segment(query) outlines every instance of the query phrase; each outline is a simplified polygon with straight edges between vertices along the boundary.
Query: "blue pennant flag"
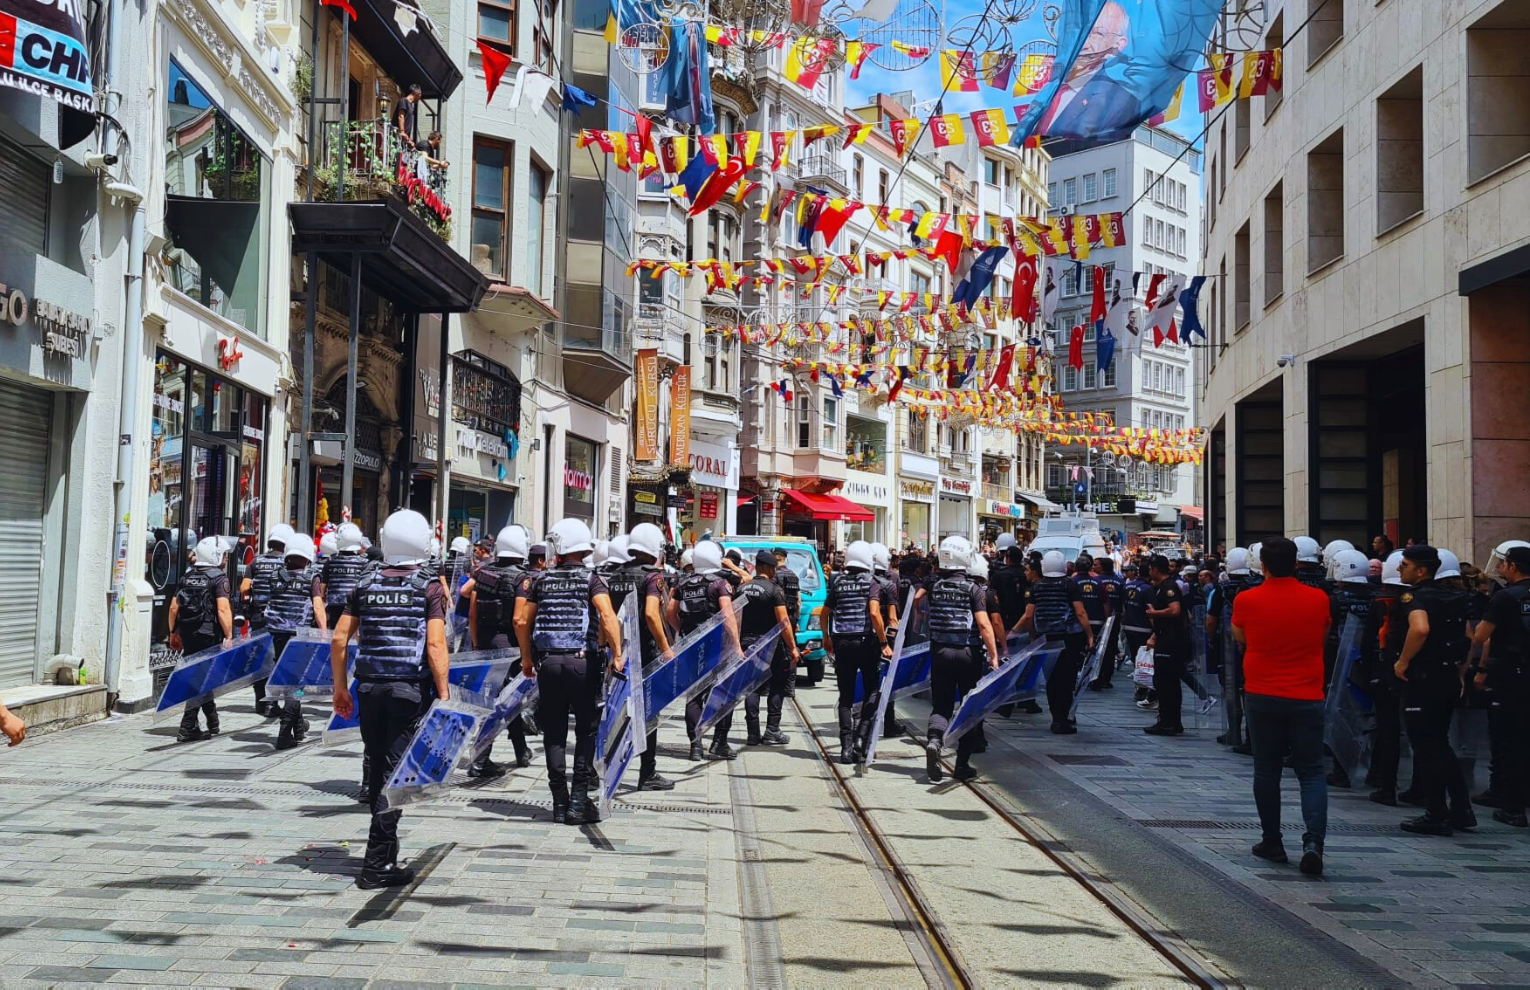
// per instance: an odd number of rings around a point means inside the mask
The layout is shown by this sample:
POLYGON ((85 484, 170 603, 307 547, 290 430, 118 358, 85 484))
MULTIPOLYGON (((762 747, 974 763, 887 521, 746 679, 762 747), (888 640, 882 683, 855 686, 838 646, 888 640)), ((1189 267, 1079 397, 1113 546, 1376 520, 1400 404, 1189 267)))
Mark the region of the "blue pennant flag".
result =
POLYGON ((981 254, 955 289, 952 299, 953 304, 965 306, 969 311, 974 309, 991 283, 999 263, 1011 252, 1007 246, 999 246, 988 249, 981 254))
POLYGON ((571 113, 577 113, 580 107, 595 107, 598 100, 591 94, 578 87, 565 83, 563 87, 562 98, 562 107, 564 111, 571 113))
POLYGON ((1198 315, 1199 294, 1207 278, 1203 274, 1192 278, 1189 286, 1179 294, 1179 302, 1184 313, 1181 324, 1182 340, 1188 341, 1191 334, 1197 334, 1204 340, 1208 337, 1198 315))
POLYGON ((829 381, 833 396, 838 397, 842 396, 843 390, 839 379, 835 377, 830 377, 829 381))
POLYGON ((1116 343, 1116 339, 1113 333, 1108 329, 1102 327, 1098 330, 1097 345, 1097 367, 1101 372, 1112 364, 1116 343))
POLYGON ((706 181, 717 171, 717 166, 707 162, 704 157, 698 154, 689 161, 687 165, 679 174, 680 184, 684 187, 687 197, 694 203, 706 181))

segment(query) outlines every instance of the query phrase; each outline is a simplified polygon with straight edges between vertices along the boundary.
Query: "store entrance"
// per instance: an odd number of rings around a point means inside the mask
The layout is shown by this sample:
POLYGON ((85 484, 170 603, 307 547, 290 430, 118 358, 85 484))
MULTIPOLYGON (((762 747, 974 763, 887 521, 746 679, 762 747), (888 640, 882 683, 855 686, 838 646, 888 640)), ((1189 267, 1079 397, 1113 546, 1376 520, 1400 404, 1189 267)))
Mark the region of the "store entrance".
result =
POLYGON ((194 435, 189 444, 189 454, 186 466, 186 503, 188 507, 188 549, 194 546, 197 540, 208 535, 238 536, 235 518, 240 458, 239 447, 194 435))

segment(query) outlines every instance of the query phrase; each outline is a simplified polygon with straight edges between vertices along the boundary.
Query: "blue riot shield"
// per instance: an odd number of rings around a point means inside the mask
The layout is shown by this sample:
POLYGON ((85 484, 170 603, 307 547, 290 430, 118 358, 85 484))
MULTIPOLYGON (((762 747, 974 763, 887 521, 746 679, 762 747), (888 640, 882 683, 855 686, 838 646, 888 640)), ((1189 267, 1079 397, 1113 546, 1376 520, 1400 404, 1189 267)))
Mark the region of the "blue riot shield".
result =
POLYGON ((1076 717, 1082 695, 1087 685, 1097 677, 1109 649, 1111 639, 1115 632, 1116 616, 1110 616, 1105 619, 1094 646, 1082 665, 1073 688, 1069 717, 1076 717))
MULTIPOLYGON (((906 659, 905 654, 911 634, 912 620, 900 623, 892 648, 892 657, 881 664, 881 686, 877 693, 874 723, 866 731, 866 744, 859 751, 863 764, 869 764, 873 760, 894 694, 901 679, 906 684, 915 663, 913 650, 906 659)), ((922 640, 926 671, 928 667, 929 645, 922 631, 912 633, 913 638, 922 640)), ((902 615, 909 616, 912 610, 915 593, 912 589, 906 594, 902 615)), ((857 682, 856 703, 864 705, 862 686, 857 682)), ((867 717, 863 711, 861 718, 867 717)))
POLYGON ((1325 701, 1325 744, 1353 782, 1363 780, 1368 771, 1374 744, 1375 710, 1371 697, 1351 682, 1351 675, 1362 656, 1364 636, 1364 618, 1348 614, 1341 629, 1332 675, 1325 701))
POLYGON ((451 700, 436 700, 421 719, 405 752, 383 789, 384 802, 391 809, 418 800, 445 787, 453 770, 472 747, 482 723, 491 714, 483 707, 461 699, 460 692, 453 691, 451 700))
POLYGON ((167 681, 156 709, 156 715, 179 715, 187 705, 199 705, 210 699, 250 685, 270 673, 273 661, 271 636, 266 632, 253 637, 236 639, 230 647, 216 646, 182 659, 167 681))
POLYGON ((528 678, 518 673, 500 692, 489 715, 483 719, 471 752, 471 760, 475 761, 489 752, 496 738, 512 720, 534 706, 538 696, 539 688, 535 678, 528 678))
POLYGON ((727 617, 719 613, 673 645, 670 657, 661 657, 643 671, 643 693, 647 732, 656 729, 667 711, 683 704, 696 694, 710 686, 717 671, 738 652, 735 636, 729 628, 727 617))
MULTIPOLYGON (((267 679, 266 696, 274 699, 297 698, 323 698, 333 693, 333 678, 330 656, 331 632, 313 628, 303 628, 290 638, 267 679)), ((349 644, 347 670, 353 670, 358 646, 353 642, 349 644)))
POLYGON ((607 816, 621 779, 632 760, 643 751, 646 741, 642 702, 643 666, 637 636, 637 595, 629 595, 618 614, 624 637, 624 671, 619 676, 613 673, 606 679, 595 749, 595 770, 600 783, 598 799, 602 817, 607 816))
MULTIPOLYGON (((448 683, 456 695, 473 702, 480 708, 491 709, 502 684, 507 680, 513 667, 519 664, 519 650, 505 649, 477 651, 453 655, 449 661, 448 683)), ((347 720, 332 712, 322 734, 321 745, 326 746, 341 744, 356 736, 360 730, 359 708, 347 720)), ((356 684, 353 678, 349 688, 352 698, 356 698, 356 684)), ((422 667, 422 679, 429 679, 428 668, 422 667)))
POLYGON ((776 641, 780 635, 780 628, 776 627, 749 646, 742 654, 734 658, 717 673, 716 679, 708 694, 696 732, 697 738, 701 738, 720 718, 728 713, 749 694, 759 688, 770 676, 776 641))
POLYGON ((1045 641, 1038 641, 1027 646, 996 670, 991 670, 959 702, 950 720, 943 739, 943 747, 954 749, 959 739, 982 724, 984 718, 997 708, 1022 696, 1027 689, 1034 691, 1034 681, 1040 669, 1053 665, 1061 652, 1061 646, 1048 646, 1045 641))

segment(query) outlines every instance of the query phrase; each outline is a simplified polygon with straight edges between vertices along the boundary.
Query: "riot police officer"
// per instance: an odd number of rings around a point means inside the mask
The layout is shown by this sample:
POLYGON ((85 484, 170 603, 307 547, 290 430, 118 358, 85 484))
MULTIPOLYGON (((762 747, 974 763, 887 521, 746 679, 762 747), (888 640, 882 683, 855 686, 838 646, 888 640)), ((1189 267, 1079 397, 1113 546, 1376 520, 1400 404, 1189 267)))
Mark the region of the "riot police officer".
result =
MULTIPOLYGON (((1124 602, 1124 582, 1115 570, 1115 561, 1109 556, 1094 558, 1095 582, 1106 603, 1105 616, 1121 615, 1124 602)), ((1119 659, 1119 637, 1113 633, 1105 648, 1095 680, 1089 685, 1092 690, 1108 690, 1112 688, 1112 676, 1119 659)))
POLYGON ((1475 798, 1476 803, 1494 807, 1494 820, 1516 827, 1527 828, 1526 805, 1530 797, 1530 546, 1514 540, 1515 545, 1498 548, 1489 563, 1487 573, 1506 582, 1506 586, 1492 595, 1485 615, 1474 632, 1474 642, 1484 645, 1479 671, 1475 675, 1476 686, 1489 692, 1490 738, 1494 744, 1493 764, 1499 771, 1488 792, 1475 798))
POLYGON ((325 558, 319 573, 323 591, 323 597, 326 614, 339 615, 352 592, 373 565, 364 554, 363 534, 355 523, 345 522, 334 532, 336 552, 325 558))
MULTIPOLYGON (((926 747, 927 773, 932 783, 944 779, 940 756, 949 722, 961 698, 977 684, 986 669, 998 669, 1000 655, 987 609, 986 594, 970 579, 969 568, 974 549, 969 541, 957 535, 943 539, 937 551, 939 575, 928 591, 931 647, 931 714, 928 722, 926 747), (983 653, 986 649, 988 661, 985 668, 983 653)), ((978 731, 971 731, 958 740, 954 778, 968 781, 977 775, 969 760, 978 743, 978 731)))
MULTIPOLYGON (((723 551, 719 543, 705 539, 694 548, 692 571, 682 574, 667 607, 666 621, 684 636, 690 634, 719 612, 726 614, 726 636, 736 649, 740 646, 737 623, 732 606, 733 585, 723 576, 723 551)), ((704 709, 706 691, 697 686, 687 701, 685 709, 685 720, 690 746, 689 758, 694 761, 703 760, 703 741, 697 731, 704 709)))
POLYGON ((1243 718, 1244 684, 1242 662, 1242 648, 1230 635, 1232 613, 1237 595, 1248 587, 1249 565, 1247 548, 1234 547, 1226 554, 1227 576, 1218 586, 1215 595, 1215 610, 1208 606, 1208 633, 1221 638, 1224 652, 1223 663, 1223 695, 1227 716, 1227 732, 1218 738, 1218 743, 1232 747, 1236 753, 1247 747, 1243 738, 1243 718))
POLYGON ((1181 716, 1182 700, 1181 683, 1191 651, 1187 610, 1184 605, 1183 592, 1173 578, 1170 563, 1163 555, 1154 555, 1149 561, 1149 575, 1154 591, 1145 611, 1153 627, 1150 643, 1154 650, 1154 669, 1153 686, 1158 700, 1158 717, 1154 724, 1144 728, 1144 732, 1151 735, 1180 735, 1184 732, 1181 716))
POLYGON ((365 753, 373 771, 368 778, 367 797, 372 816, 366 851, 357 884, 362 889, 405 885, 414 880, 414 871, 397 865, 399 809, 387 810, 382 791, 404 753, 418 723, 435 699, 449 698, 446 634, 447 598, 439 582, 419 572, 428 554, 431 527, 421 514, 400 509, 385 521, 378 537, 384 565, 364 578, 346 603, 331 641, 331 663, 335 686, 332 706, 337 714, 348 719, 357 708, 365 753), (354 638, 359 641, 355 669, 357 697, 351 698, 346 679, 348 643, 354 638))
MULTIPOLYGON (((1352 617, 1362 630, 1369 621, 1373 606, 1374 596, 1368 578, 1368 559, 1353 548, 1336 550, 1328 565, 1328 578, 1330 582, 1330 625, 1325 647, 1325 681, 1328 691, 1342 690, 1342 686, 1334 684, 1334 670, 1340 658, 1338 654, 1343 628, 1352 617)), ((1346 789, 1352 786, 1347 770, 1329 749, 1334 764, 1326 779, 1330 787, 1346 789)))
POLYGON ((801 599, 800 576, 788 565, 788 551, 784 548, 778 547, 773 550, 776 562, 775 581, 781 588, 786 598, 788 615, 794 630, 798 627, 800 617, 801 599))
MULTIPOLYGON (((524 566, 530 542, 526 530, 517 524, 502 528, 496 536, 493 559, 478 568, 465 586, 468 603, 469 632, 474 649, 507 649, 515 645, 514 616, 522 582, 528 573, 524 566)), ((531 766, 531 752, 526 740, 526 730, 522 715, 518 715, 507 724, 507 734, 514 748, 517 766, 523 768, 531 766)), ((492 747, 468 768, 469 777, 495 777, 503 774, 505 768, 491 760, 492 747)))
POLYGON ((1297 536, 1293 540, 1297 548, 1297 568, 1295 576, 1300 583, 1321 590, 1326 594, 1330 592, 1330 582, 1327 580, 1321 560, 1321 548, 1315 539, 1308 536, 1297 536))
MULTIPOLYGON (((800 658, 785 593, 775 579, 777 575, 776 555, 769 551, 761 551, 756 555, 754 576, 740 586, 736 596, 741 604, 741 644, 745 650, 774 627, 779 627, 786 646, 785 652, 778 648, 773 655, 770 677, 760 688, 746 695, 744 702, 748 745, 784 745, 787 740, 779 728, 788 687, 800 658), (760 733, 759 706, 762 695, 767 699, 766 732, 760 733)), ((723 741, 722 752, 713 752, 717 757, 726 758, 726 727, 719 721, 723 741)))
MULTIPOLYGON (((305 536, 295 534, 285 543, 283 566, 271 576, 270 595, 264 611, 264 625, 272 635, 273 655, 279 658, 293 635, 303 628, 313 626, 321 630, 328 630, 323 588, 319 571, 315 564, 314 542, 305 536)), ((301 702, 295 697, 288 697, 277 705, 280 721, 279 734, 275 745, 278 750, 290 749, 303 740, 308 728, 308 721, 302 717, 301 702)))
MULTIPOLYGON (((654 524, 644 522, 635 526, 629 536, 627 551, 631 561, 622 572, 624 593, 637 594, 639 646, 642 663, 646 670, 671 649, 664 620, 668 595, 668 578, 660 562, 664 557, 663 532, 654 524)), ((673 789, 675 783, 657 774, 657 728, 647 734, 646 745, 640 757, 638 790, 661 791, 673 789)), ((616 590, 611 588, 612 608, 620 609, 616 590)), ((618 579, 608 579, 608 587, 618 579)))
POLYGON ((1425 807, 1424 815, 1402 822, 1402 829, 1417 834, 1449 836, 1457 829, 1470 829, 1477 825, 1465 779, 1449 739, 1450 722, 1461 693, 1461 676, 1469 645, 1466 634, 1467 596, 1460 590, 1441 587, 1434 580, 1441 561, 1434 547, 1416 544, 1404 550, 1398 573, 1411 587, 1398 600, 1408 630, 1394 670, 1403 683, 1403 720, 1415 757, 1416 783, 1425 807))
MULTIPOLYGON (((233 631, 230 581, 223 567, 225 553, 218 537, 211 536, 201 539, 195 546, 192 564, 182 576, 180 587, 169 606, 168 624, 172 647, 190 656, 218 645, 231 646, 233 631)), ((204 734, 198 724, 198 707, 187 704, 177 737, 177 742, 189 742, 209 738, 219 733, 219 717, 215 701, 209 698, 199 706, 207 721, 207 730, 204 734)))
MULTIPOLYGON (((1025 594, 1026 608, 1022 622, 1024 628, 1055 643, 1060 642, 1063 648, 1046 682, 1047 701, 1052 720, 1051 731, 1057 734, 1074 734, 1077 730, 1070 716, 1074 686, 1086 651, 1094 646, 1094 635, 1081 582, 1066 576, 1067 561, 1061 552, 1052 549, 1043 555, 1040 568, 1041 578, 1030 585, 1025 594)), ((1091 581, 1088 594, 1098 597, 1091 581)))
MULTIPOLYGON (((889 643, 896 643, 900 613, 904 606, 899 573, 892 565, 892 556, 888 547, 880 543, 872 543, 873 563, 873 576, 878 586, 876 595, 881 607, 889 643)), ((884 724, 881 735, 885 737, 895 735, 898 731, 892 698, 888 698, 885 708, 884 724)))
MULTIPOLYGON (((1134 664, 1139 650, 1145 646, 1151 635, 1151 624, 1145 612, 1153 593, 1153 587, 1139 571, 1138 564, 1128 563, 1123 566, 1122 619, 1122 629, 1125 636, 1129 662, 1134 664)), ((1139 707, 1156 706, 1156 700, 1150 700, 1150 689, 1139 684, 1134 691, 1134 701, 1139 707)))
MULTIPOLYGON (((272 527, 268 534, 266 551, 256 556, 241 584, 240 595, 246 606, 246 618, 253 632, 264 630, 264 611, 270 595, 272 577, 284 566, 284 550, 286 542, 295 535, 292 527, 284 522, 272 527)), ((266 679, 257 679, 252 685, 255 698, 256 713, 268 718, 276 716, 276 707, 265 700, 266 679)))
POLYGON ((624 642, 605 579, 584 567, 584 558, 594 549, 588 526, 576 519, 566 519, 554 525, 546 535, 546 546, 556 563, 551 568, 523 576, 514 620, 525 676, 538 678, 540 694, 539 708, 555 822, 577 825, 598 822, 600 812, 587 791, 596 784, 594 763, 599 704, 604 672, 598 640, 603 637, 611 651, 610 668, 619 675, 625 667, 624 642), (571 712, 575 719, 575 751, 572 784, 567 777, 568 720, 571 712))
POLYGON ((1001 641, 1018 626, 1025 612, 1024 592, 1027 586, 1024 571, 1024 553, 1011 534, 1000 534, 996 544, 996 559, 991 567, 988 583, 997 597, 1004 622, 1003 629, 995 629, 995 641, 1001 641))
POLYGON ((1395 807, 1399 802, 1397 779, 1401 752, 1402 724, 1402 684, 1394 670, 1406 637, 1407 624, 1399 598, 1408 588, 1400 575, 1401 551, 1394 551, 1383 564, 1381 584, 1373 587, 1373 601, 1368 617, 1362 660, 1367 664, 1363 682, 1371 697, 1376 715, 1376 727, 1368 780, 1376 789, 1368 796, 1372 802, 1395 807))
POLYGON ((840 762, 848 765, 857 762, 860 750, 869 740, 873 714, 878 706, 880 690, 880 661, 891 656, 879 585, 873 575, 874 553, 870 543, 857 540, 847 547, 845 569, 835 574, 830 584, 824 608, 824 647, 834 663, 838 694, 837 707, 841 753, 840 762), (857 713, 854 699, 858 674, 863 700, 857 713))

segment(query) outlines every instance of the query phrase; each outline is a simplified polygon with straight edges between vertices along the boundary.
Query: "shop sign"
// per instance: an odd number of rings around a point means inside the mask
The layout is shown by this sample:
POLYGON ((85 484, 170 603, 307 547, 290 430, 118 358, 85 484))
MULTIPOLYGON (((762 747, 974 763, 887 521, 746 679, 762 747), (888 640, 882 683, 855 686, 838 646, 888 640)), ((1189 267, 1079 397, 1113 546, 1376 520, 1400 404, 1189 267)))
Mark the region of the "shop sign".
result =
POLYGON ((355 468, 373 472, 380 472, 382 467, 382 457, 378 454, 359 450, 354 451, 353 463, 355 468))
POLYGON ((237 366, 244 355, 237 336, 218 334, 216 344, 218 355, 218 363, 221 369, 226 372, 233 371, 237 366))
POLYGON ((760 498, 761 510, 764 514, 775 514, 777 505, 776 498, 763 496, 760 498))
POLYGON ((934 493, 934 482, 922 481, 913 481, 905 479, 900 479, 899 488, 900 497, 904 499, 910 499, 922 501, 929 501, 933 499, 934 493))
POLYGON ((495 458, 508 459, 509 449, 505 442, 497 437, 469 428, 457 428, 457 446, 461 450, 488 455, 495 458))
POLYGON ((972 482, 943 476, 941 479, 941 487, 943 491, 956 493, 966 495, 970 495, 972 490, 972 482))
POLYGON ((699 497, 698 518, 714 520, 718 518, 718 494, 703 492, 699 497))
POLYGON ((636 413, 634 425, 634 459, 639 463, 656 460, 659 456, 658 429, 658 371, 657 348, 644 348, 637 351, 635 363, 636 394, 636 413))
POLYGON ((1023 518, 1025 513, 1023 507, 1019 505, 992 500, 984 500, 981 504, 980 514, 992 516, 1015 518, 1023 518))
POLYGON ((262 429, 248 425, 244 425, 242 431, 244 438, 259 442, 264 440, 264 434, 262 429))
POLYGON ((671 382, 670 463, 681 466, 689 463, 691 457, 690 442, 691 420, 690 416, 691 394, 691 368, 687 365, 675 369, 671 382))
POLYGON ((695 483, 733 491, 738 485, 738 469, 739 455, 736 449, 691 438, 690 444, 690 460, 691 480, 695 483))
POLYGON ((662 517, 664 513, 662 508, 659 504, 659 498, 657 494, 651 491, 635 490, 632 494, 634 512, 640 515, 662 517))
POLYGON ((92 75, 83 5, 61 1, 56 3, 6 5, 9 9, 0 13, 5 42, 0 45, 0 85, 45 98, 88 114, 94 108, 92 75))
POLYGON ((33 299, 30 308, 26 295, 19 289, 12 289, 0 282, 0 322, 19 327, 26 322, 30 310, 34 323, 41 335, 41 345, 47 354, 71 359, 80 357, 84 350, 85 339, 93 333, 91 319, 39 298, 33 299))
POLYGON ((890 487, 884 483, 878 483, 848 479, 844 485, 843 494, 849 498, 859 500, 869 500, 882 503, 887 501, 890 487))
POLYGON ((431 431, 416 435, 417 460, 426 461, 434 461, 438 459, 438 447, 437 436, 435 432, 431 431))
POLYGON ((669 508, 683 510, 689 507, 690 501, 689 496, 683 492, 678 494, 669 494, 667 497, 667 504, 669 508))
POLYGON ((425 404, 426 414, 431 417, 438 417, 440 406, 440 381, 438 371, 434 369, 420 368, 419 373, 421 381, 422 396, 425 404))

